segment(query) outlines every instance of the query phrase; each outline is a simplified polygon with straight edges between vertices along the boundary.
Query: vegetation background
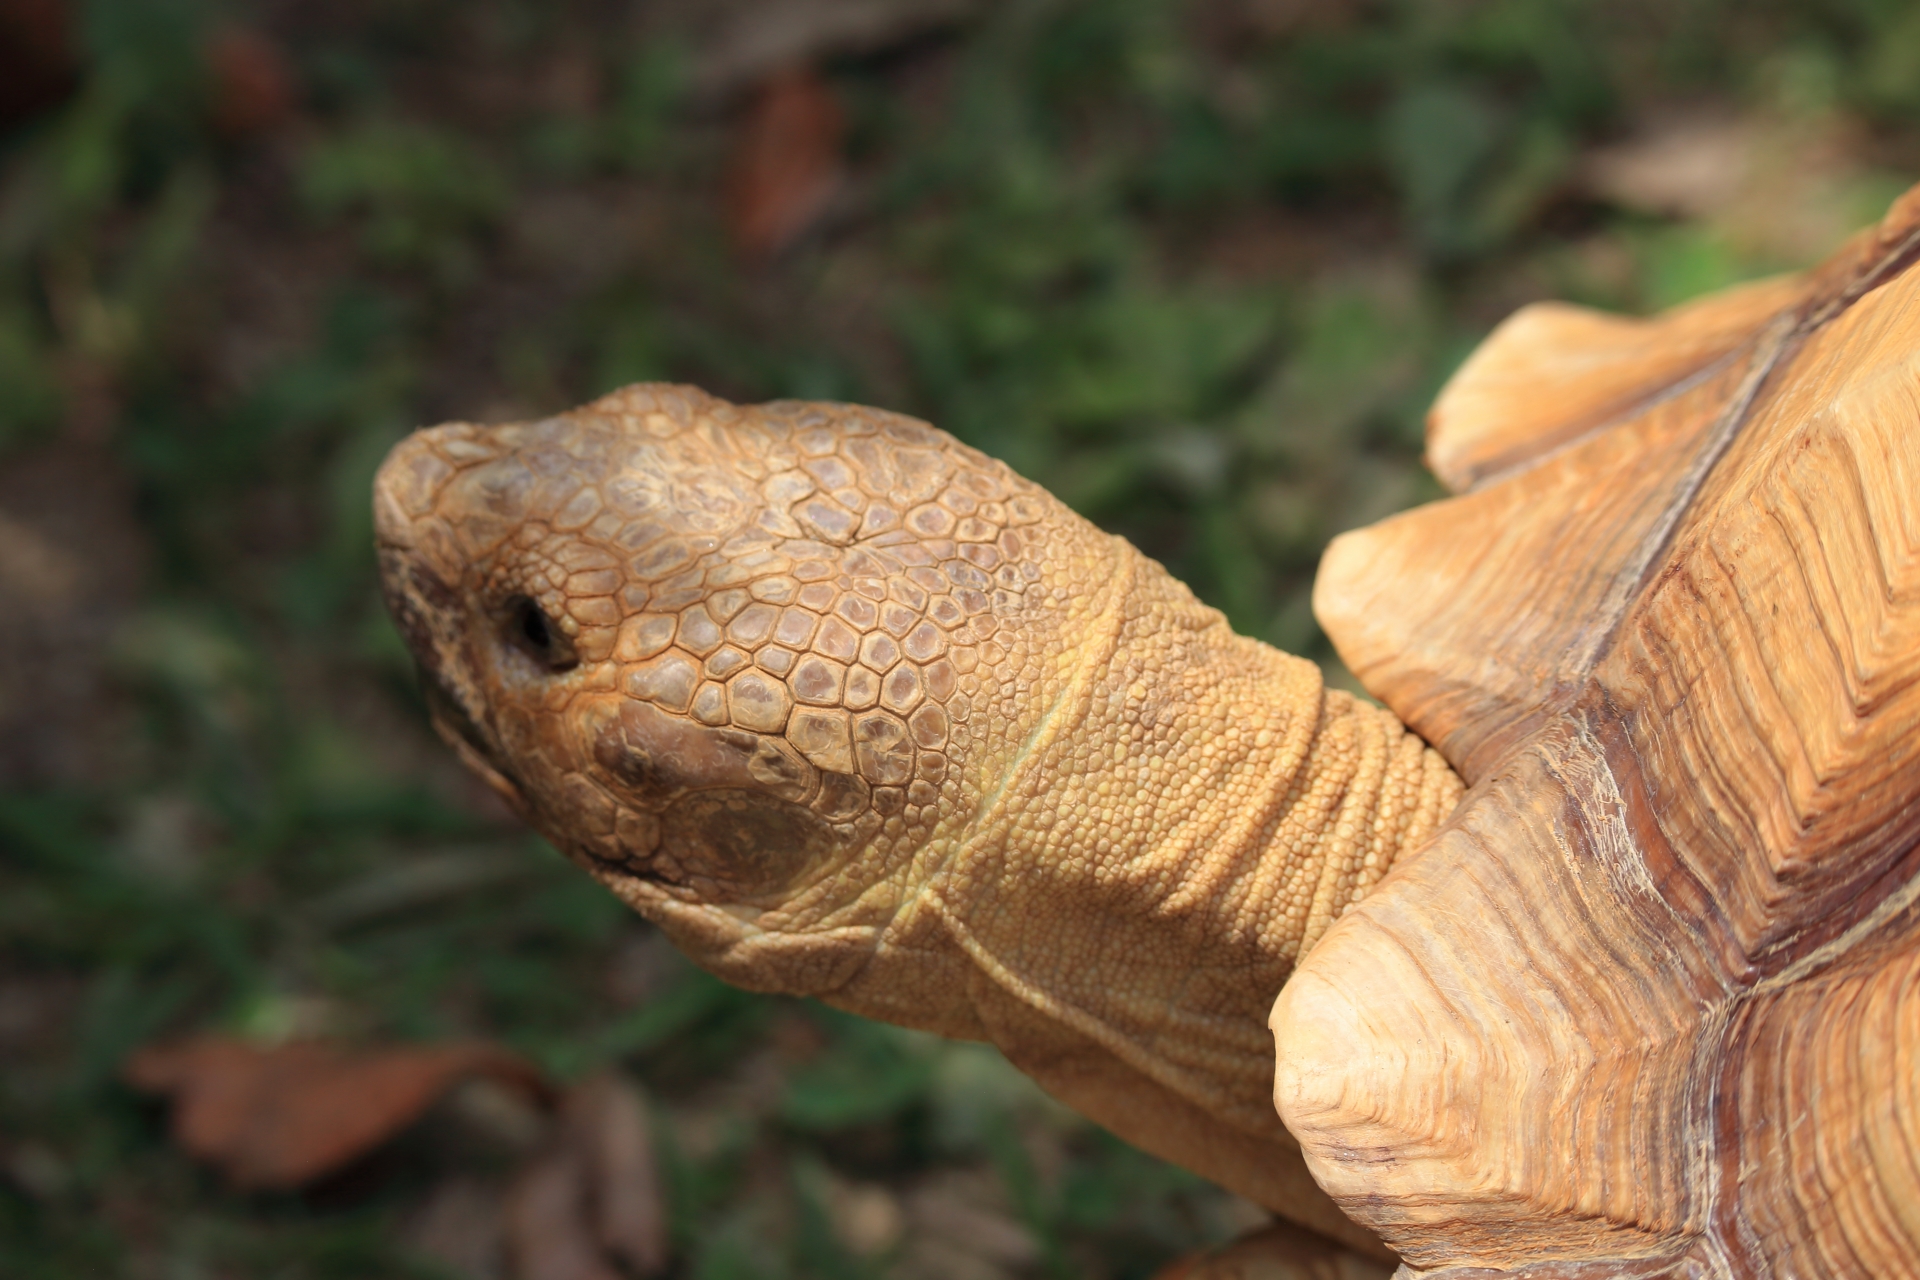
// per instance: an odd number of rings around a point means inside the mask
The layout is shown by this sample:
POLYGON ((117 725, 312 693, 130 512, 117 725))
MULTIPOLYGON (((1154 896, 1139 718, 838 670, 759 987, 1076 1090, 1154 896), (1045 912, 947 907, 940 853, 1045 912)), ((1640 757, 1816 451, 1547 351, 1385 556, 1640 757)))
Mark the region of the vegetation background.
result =
POLYGON ((303 1192, 240 1193, 172 1146, 163 1107, 122 1083, 134 1047, 187 1032, 386 1043, 491 1038, 563 1081, 618 1066, 651 1097, 676 1277, 1139 1277, 1252 1221, 1247 1207, 1063 1114, 990 1052, 859 1023, 803 1002, 739 995, 699 973, 491 803, 433 739, 373 580, 367 480, 386 447, 419 423, 546 414, 636 379, 691 380, 729 398, 844 397, 920 414, 1008 462, 1158 557, 1246 631, 1334 665, 1307 607, 1314 562, 1329 536, 1438 493, 1419 465, 1423 408, 1448 372, 1507 311, 1544 296, 1639 312, 1817 258, 1920 173, 1920 6, 1893 0, 0 0, 0 1273, 15 1277, 500 1276, 499 1198, 520 1130, 472 1097, 349 1172, 303 1192))

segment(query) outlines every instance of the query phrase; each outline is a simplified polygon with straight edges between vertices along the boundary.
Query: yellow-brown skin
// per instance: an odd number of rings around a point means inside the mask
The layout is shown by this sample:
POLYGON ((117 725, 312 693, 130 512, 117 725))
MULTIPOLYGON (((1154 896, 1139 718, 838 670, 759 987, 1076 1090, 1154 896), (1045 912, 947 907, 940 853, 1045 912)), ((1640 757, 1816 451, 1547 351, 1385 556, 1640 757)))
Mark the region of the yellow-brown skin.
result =
POLYGON ((1407 849, 1431 834, 1462 794, 1452 770, 1389 714, 1323 685, 1316 666, 1239 636, 1159 567, 1002 466, 915 419, 853 406, 797 403, 736 407, 687 387, 643 384, 536 424, 436 426, 397 445, 376 480, 376 518, 387 599, 420 662, 442 733, 527 819, 715 974, 751 989, 813 995, 844 1009, 948 1036, 991 1041, 1056 1096, 1128 1139, 1310 1226, 1368 1244, 1311 1183, 1272 1105, 1268 1009, 1301 953, 1407 849))

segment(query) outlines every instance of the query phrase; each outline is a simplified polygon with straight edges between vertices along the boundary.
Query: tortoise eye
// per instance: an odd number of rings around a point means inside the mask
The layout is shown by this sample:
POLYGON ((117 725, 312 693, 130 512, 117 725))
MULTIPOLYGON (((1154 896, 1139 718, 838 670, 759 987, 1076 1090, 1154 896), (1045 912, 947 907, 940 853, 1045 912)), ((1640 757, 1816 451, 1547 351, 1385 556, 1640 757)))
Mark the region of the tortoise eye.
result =
POLYGON ((577 666, 577 659, 567 638, 534 600, 525 596, 516 596, 508 602, 507 640, 551 672, 564 672, 577 666))

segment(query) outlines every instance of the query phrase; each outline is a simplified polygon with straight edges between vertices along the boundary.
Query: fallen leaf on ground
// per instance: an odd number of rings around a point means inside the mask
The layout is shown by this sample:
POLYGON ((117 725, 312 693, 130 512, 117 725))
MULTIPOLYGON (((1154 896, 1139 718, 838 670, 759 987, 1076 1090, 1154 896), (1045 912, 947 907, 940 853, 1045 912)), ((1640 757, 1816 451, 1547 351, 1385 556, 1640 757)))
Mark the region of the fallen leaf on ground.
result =
POLYGON ((402 1239, 411 1251, 458 1276, 482 1280, 499 1280, 503 1273, 502 1187, 489 1181, 456 1174, 438 1184, 403 1228, 402 1239))
POLYGON ((732 0, 732 4, 709 0, 703 7, 705 32, 697 37, 692 80, 697 91, 708 96, 727 94, 779 67, 834 56, 868 56, 968 20, 986 7, 982 0, 732 0))
POLYGON ((1314 1232, 1278 1220, 1217 1249, 1181 1258, 1159 1271, 1152 1280, 1387 1280, 1393 1272, 1392 1265, 1361 1256, 1314 1232))
POLYGON ((1750 176, 1757 132, 1757 122, 1730 115, 1702 115, 1662 122, 1625 141, 1593 152, 1586 161, 1585 178, 1593 192, 1625 206, 1659 213, 1698 218, 1713 217, 1738 200, 1750 176))
MULTIPOLYGON (((134 705, 105 669, 107 652, 142 600, 151 550, 137 514, 137 489, 117 455, 106 446, 69 435, 33 448, 11 452, 0 474, 0 612, 7 620, 7 643, 0 647, 0 789, 31 791, 38 787, 74 787, 132 766, 127 746, 134 737, 134 705)), ((0 55, 0 86, 6 79, 5 57, 0 55)))
POLYGON ((905 1216, 898 1197, 886 1187, 870 1183, 855 1183, 835 1178, 827 1186, 827 1211, 836 1235, 854 1253, 863 1257, 879 1256, 896 1247, 905 1231, 905 1216))
POLYGON ((903 1206, 906 1220, 904 1269, 910 1274, 934 1280, 997 1280, 1024 1272, 1040 1259, 1040 1247, 1026 1227, 1016 1219, 1000 1179, 986 1169, 941 1171, 906 1193, 903 1206))
POLYGON ((589 1176, 589 1193, 597 1234, 605 1250, 643 1276, 655 1274, 666 1266, 668 1243, 662 1186, 654 1156, 652 1127, 643 1096, 629 1083, 611 1072, 590 1078, 569 1092, 562 1105, 563 1135, 580 1152, 589 1176))
POLYGON ((517 1280, 620 1280, 619 1273, 603 1258, 587 1217, 585 1171, 575 1152, 562 1147, 533 1160, 516 1181, 507 1197, 506 1222, 508 1250, 517 1280))
POLYGON ((737 249, 754 261, 772 258, 788 248, 816 224, 841 185, 844 175, 840 155, 845 117, 827 85, 810 66, 795 66, 769 76, 759 89, 746 113, 733 159, 728 185, 730 227, 737 249))
POLYGON ((1790 262, 1815 259, 1859 223, 1861 203, 1874 192, 1872 167, 1866 162, 1867 134, 1859 124, 1840 116, 1793 119, 1702 110, 1654 119, 1633 136, 1593 152, 1582 165, 1581 178, 1591 192, 1623 207, 1700 221, 1714 227, 1745 252, 1790 262))
POLYGON ((293 1189, 336 1171, 405 1129, 460 1080, 479 1074, 539 1096, 547 1088, 534 1068, 501 1048, 483 1044, 353 1050, 314 1041, 265 1046, 223 1037, 206 1037, 140 1049, 126 1062, 125 1079, 138 1090, 172 1096, 174 1138, 188 1153, 217 1167, 241 1189, 293 1189))
POLYGON ((79 82, 73 39, 74 15, 68 0, 0 0, 0 128, 9 127, 63 101, 79 82))
POLYGON ((291 118, 297 97, 292 69, 281 46, 261 32, 239 27, 228 27, 215 34, 206 45, 205 57, 213 80, 213 123, 218 130, 229 137, 243 137, 268 132, 291 118))
POLYGON ((664 1271, 668 1258, 667 1222, 650 1123, 643 1097, 632 1084, 614 1073, 601 1073, 576 1085, 562 1099, 556 1141, 530 1162, 508 1195, 507 1224, 508 1246, 518 1280, 602 1280, 622 1274, 611 1263, 621 1262, 631 1275, 652 1276, 664 1271))

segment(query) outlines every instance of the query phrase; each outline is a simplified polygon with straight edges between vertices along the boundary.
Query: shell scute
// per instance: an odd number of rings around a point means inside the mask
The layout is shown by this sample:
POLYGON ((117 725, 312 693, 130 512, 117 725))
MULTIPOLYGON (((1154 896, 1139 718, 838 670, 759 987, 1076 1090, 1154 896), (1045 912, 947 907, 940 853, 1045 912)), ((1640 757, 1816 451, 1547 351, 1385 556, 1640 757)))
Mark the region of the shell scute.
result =
MULTIPOLYGON (((1561 416, 1531 436, 1544 447, 1515 465, 1516 417, 1453 435, 1456 480, 1483 487, 1337 544, 1316 603, 1364 680, 1478 780, 1451 824, 1331 929, 1276 1002, 1277 1102, 1321 1183, 1428 1277, 1488 1267, 1514 1276, 1920 1275, 1920 743, 1920 223, 1912 194, 1823 268, 1692 313, 1746 322, 1749 330, 1667 386, 1583 395, 1627 408, 1561 416), (1407 605, 1397 622, 1372 621, 1396 598, 1407 605)), ((1473 398, 1454 394, 1436 412, 1442 435, 1473 398)), ((1576 328, 1581 321, 1548 315, 1515 326, 1576 328)), ((1626 330, 1588 326, 1597 342, 1624 342, 1626 330)))

